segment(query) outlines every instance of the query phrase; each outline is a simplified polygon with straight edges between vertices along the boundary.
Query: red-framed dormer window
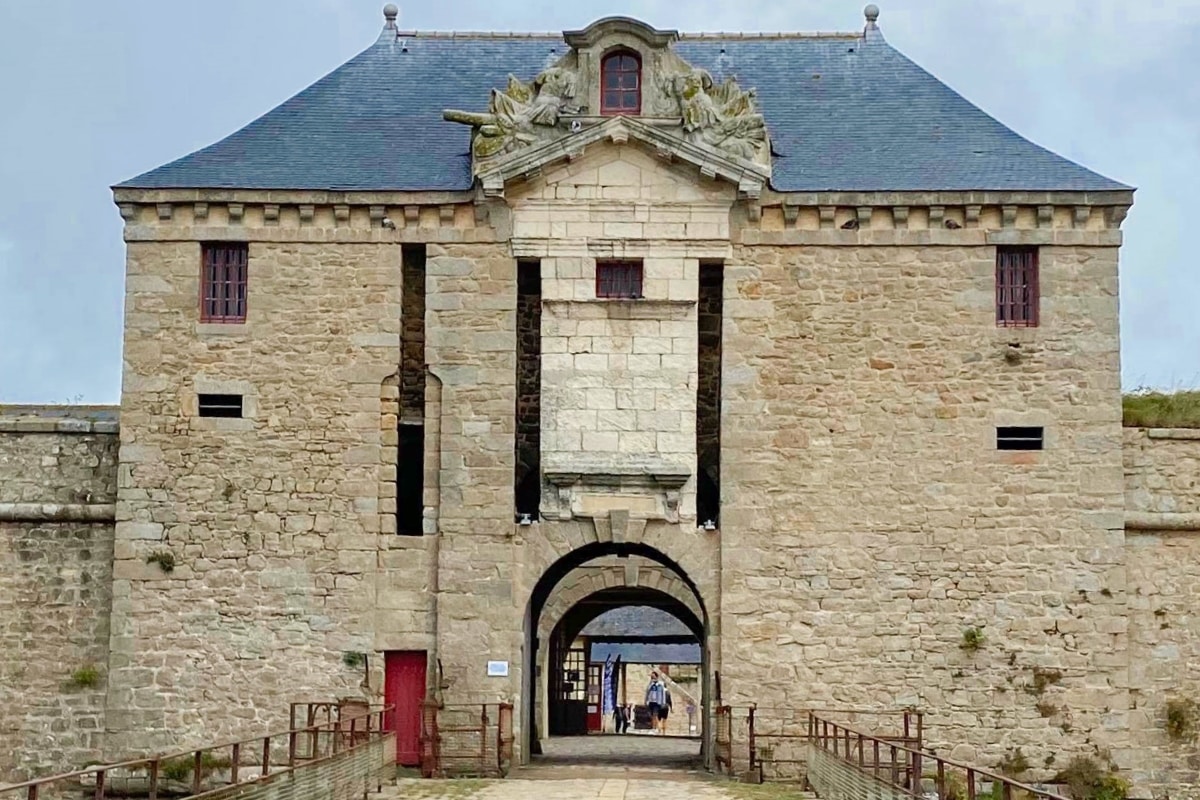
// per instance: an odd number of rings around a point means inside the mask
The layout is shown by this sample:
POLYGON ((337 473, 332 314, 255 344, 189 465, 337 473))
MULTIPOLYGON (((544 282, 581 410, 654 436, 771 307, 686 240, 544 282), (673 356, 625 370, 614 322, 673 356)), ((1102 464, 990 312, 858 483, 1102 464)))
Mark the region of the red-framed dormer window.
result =
POLYGON ((601 64, 601 114, 606 115, 615 115, 622 114, 633 115, 641 113, 641 63, 637 55, 631 51, 619 50, 604 57, 601 64))

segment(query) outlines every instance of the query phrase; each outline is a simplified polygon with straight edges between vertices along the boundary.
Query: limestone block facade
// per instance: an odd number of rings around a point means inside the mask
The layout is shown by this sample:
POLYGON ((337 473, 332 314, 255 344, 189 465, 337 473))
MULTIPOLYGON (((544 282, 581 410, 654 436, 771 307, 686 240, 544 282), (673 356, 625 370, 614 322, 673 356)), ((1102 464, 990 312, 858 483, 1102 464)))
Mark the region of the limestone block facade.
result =
MULTIPOLYGON (((1144 793, 1187 797, 1196 744, 1170 741, 1162 727, 1166 701, 1192 697, 1196 591, 1189 543, 1200 528, 1200 441, 1182 433, 1121 429, 1117 292, 1120 231, 1133 191, 1023 141, 998 173, 954 163, 956 142, 936 144, 939 179, 928 179, 928 136, 885 98, 847 134, 843 116, 879 75, 950 91, 892 51, 875 26, 840 36, 691 37, 616 18, 550 38, 400 33, 390 18, 378 42, 339 74, 292 99, 284 128, 254 125, 213 147, 114 188, 127 242, 124 367, 117 465, 110 439, 0 428, 0 510, 0 605, 51 618, 67 600, 32 609, 30 588, 55 573, 85 612, 48 639, 31 637, 26 622, 0 626, 22 655, 2 662, 0 687, 19 682, 32 710, 0 717, 9 776, 249 734, 285 723, 289 701, 388 697, 388 654, 422 654, 429 698, 448 704, 513 702, 519 759, 550 731, 556 626, 581 601, 613 589, 684 608, 704 654, 697 689, 706 720, 715 702, 798 708, 923 709, 931 748, 989 766, 1020 747, 1043 780, 1076 753, 1109 758, 1144 793), (999 325, 1001 253, 1036 253, 1036 317, 999 325), (56 664, 103 663, 101 684, 60 701, 62 676, 21 672, 43 650, 56 664), (233 245, 246 255, 241 278, 214 280, 212 248, 233 245), (51 749, 31 728, 73 714, 83 721, 51 749), (998 437, 1005 429, 1038 430, 1040 449, 1003 449, 998 437), (795 89, 796 69, 822 70, 822 92, 795 89), (271 153, 291 135, 299 148, 285 175, 271 153), (419 93, 439 80, 465 113, 419 93), (620 94, 634 64, 646 96, 620 94), (856 159, 819 149, 837 133, 856 159), (968 629, 984 633, 982 649, 963 649, 968 629), (871 162, 902 141, 909 156, 871 162), (236 404, 236 413, 212 414, 212 398, 236 404), (329 124, 342 138, 318 147, 329 124)), ((981 113, 964 136, 980 152, 1013 140, 981 113)))

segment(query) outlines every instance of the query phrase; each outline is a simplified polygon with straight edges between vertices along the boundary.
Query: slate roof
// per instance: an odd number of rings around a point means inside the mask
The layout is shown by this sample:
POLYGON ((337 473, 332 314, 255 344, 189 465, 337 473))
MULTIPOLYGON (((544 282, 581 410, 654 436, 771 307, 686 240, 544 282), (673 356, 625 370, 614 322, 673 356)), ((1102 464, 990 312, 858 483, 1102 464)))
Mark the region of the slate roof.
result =
POLYGON ((604 663, 610 656, 615 659, 618 655, 624 663, 650 664, 702 664, 700 648, 699 644, 623 644, 602 642, 593 644, 591 652, 592 663, 604 663))
POLYGON ((607 636, 627 637, 636 636, 652 637, 673 636, 694 636, 689 628, 670 613, 650 606, 622 606, 607 611, 594 619, 581 631, 581 635, 601 639, 607 636))
MULTIPOLYGON (((772 188, 781 191, 1123 190, 1128 188, 1027 141, 973 105, 890 46, 876 30, 868 36, 849 34, 838 37, 711 35, 683 38, 673 46, 685 60, 709 70, 717 80, 735 74, 742 86, 756 88, 775 152, 772 188)), ((509 72, 528 80, 569 50, 559 35, 399 34, 386 29, 373 46, 273 110, 215 144, 125 182, 118 187, 358 190, 465 190, 471 188, 468 126, 442 121, 442 109, 485 110, 491 88, 505 85, 509 72)))

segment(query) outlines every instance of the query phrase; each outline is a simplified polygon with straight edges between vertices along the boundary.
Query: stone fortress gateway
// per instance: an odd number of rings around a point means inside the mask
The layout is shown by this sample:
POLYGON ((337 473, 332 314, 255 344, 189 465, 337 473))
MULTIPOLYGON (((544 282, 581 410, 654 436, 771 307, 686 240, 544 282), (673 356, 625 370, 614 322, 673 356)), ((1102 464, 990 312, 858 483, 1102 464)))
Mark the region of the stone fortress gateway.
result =
POLYGON ((449 703, 513 702, 518 758, 553 729, 563 649, 600 608, 633 603, 672 612, 701 644, 702 717, 711 712, 718 673, 723 701, 803 708, 920 706, 931 746, 988 765, 1021 747, 1042 776, 1073 754, 1103 753, 1143 790, 1185 796, 1196 750, 1163 732, 1165 703, 1197 695, 1200 442, 1188 432, 1121 429, 1117 250, 1133 191, 1018 137, 890 47, 870 6, 864 31, 845 34, 689 35, 615 17, 561 34, 428 34, 399 30, 392 5, 378 42, 340 68, 222 142, 114 187, 128 245, 123 390, 119 416, 84 408, 62 418, 25 407, 0 414, 1 780, 279 726, 291 700, 356 696, 377 701, 427 693, 449 703), (83 664, 97 665, 99 682, 68 693, 63 684, 83 664), (1038 671, 1059 675, 1043 697, 1024 690, 1038 671), (967 630, 985 635, 978 653, 961 647, 967 630))

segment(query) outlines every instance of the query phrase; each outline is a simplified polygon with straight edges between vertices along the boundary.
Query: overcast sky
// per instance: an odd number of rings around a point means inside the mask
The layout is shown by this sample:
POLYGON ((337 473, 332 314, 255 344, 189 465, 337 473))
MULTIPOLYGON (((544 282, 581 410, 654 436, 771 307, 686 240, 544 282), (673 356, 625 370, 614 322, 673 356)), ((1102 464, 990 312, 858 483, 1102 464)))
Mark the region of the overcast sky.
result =
MULTIPOLYGON (((0 275, 0 402, 119 401, 123 279, 122 225, 109 186, 223 138, 371 45, 383 24, 379 0, 122 0, 115 2, 0 0, 0 275)), ((1138 187, 1135 206, 1126 222, 1121 277, 1123 379, 1125 386, 1190 387, 1200 385, 1200 273, 1197 262, 1196 200, 1200 187, 1200 0, 881 0, 880 28, 891 44, 1017 132, 1104 175, 1138 187)), ((403 29, 562 31, 610 14, 634 15, 657 27, 691 31, 860 30, 864 3, 857 0, 630 0, 624 3, 583 0, 451 0, 439 3, 399 3, 403 29)))

